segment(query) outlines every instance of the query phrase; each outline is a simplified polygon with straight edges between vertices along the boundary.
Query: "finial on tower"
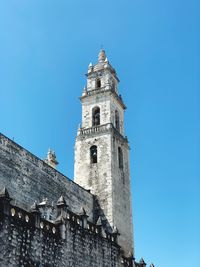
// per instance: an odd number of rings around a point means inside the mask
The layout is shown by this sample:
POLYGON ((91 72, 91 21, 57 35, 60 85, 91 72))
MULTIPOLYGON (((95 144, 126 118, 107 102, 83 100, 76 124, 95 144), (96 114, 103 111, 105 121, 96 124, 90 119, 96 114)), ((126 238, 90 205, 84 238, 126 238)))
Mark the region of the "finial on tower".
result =
POLYGON ((103 49, 101 49, 98 55, 98 62, 104 62, 106 58, 105 50, 103 49))

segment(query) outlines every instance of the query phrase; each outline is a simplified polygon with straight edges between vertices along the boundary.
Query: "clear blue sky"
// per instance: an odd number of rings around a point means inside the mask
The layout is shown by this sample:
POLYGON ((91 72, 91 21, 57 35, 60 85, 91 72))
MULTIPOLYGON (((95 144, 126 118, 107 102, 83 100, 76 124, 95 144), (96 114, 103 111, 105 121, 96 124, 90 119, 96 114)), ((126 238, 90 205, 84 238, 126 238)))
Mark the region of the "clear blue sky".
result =
POLYGON ((73 149, 77 128, 81 118, 81 107, 78 97, 80 96, 86 80, 84 75, 90 62, 96 63, 99 48, 103 45, 110 61, 117 71, 120 81, 120 91, 128 108, 125 117, 126 132, 131 146, 131 167, 136 259, 144 257, 148 264, 153 261, 156 267, 200 267, 200 153, 200 126, 199 122, 200 112, 200 36, 199 32, 200 24, 199 14, 200 6, 197 0, 159 0, 106 0, 99 1, 85 0, 41 0, 1 0, 0 9, 0 131, 41 158, 45 158, 48 146, 55 150, 60 163, 59 170, 71 178, 73 177, 73 149))

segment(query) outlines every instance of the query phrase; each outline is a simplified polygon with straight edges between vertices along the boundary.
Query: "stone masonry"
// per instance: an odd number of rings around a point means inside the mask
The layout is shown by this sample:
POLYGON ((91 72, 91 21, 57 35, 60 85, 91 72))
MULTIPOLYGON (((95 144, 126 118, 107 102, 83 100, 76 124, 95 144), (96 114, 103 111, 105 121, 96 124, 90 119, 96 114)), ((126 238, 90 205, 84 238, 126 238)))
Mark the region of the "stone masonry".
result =
POLYGON ((126 107, 121 97, 118 92, 118 84, 119 80, 115 71, 107 59, 104 50, 100 50, 98 61, 95 65, 90 64, 88 69, 87 78, 87 85, 84 89, 81 97, 82 109, 82 124, 78 132, 75 147, 74 175, 75 181, 86 189, 91 191, 92 194, 96 195, 103 213, 101 218, 108 221, 106 223, 120 232, 119 243, 124 254, 127 256, 134 253, 133 248, 133 234, 130 185, 129 158, 129 146, 127 138, 124 135, 124 111, 126 107), (91 155, 90 151, 94 146, 96 149, 97 159, 95 163, 91 163, 91 155))
POLYGON ((132 257, 123 257, 118 241, 118 232, 109 230, 103 226, 100 219, 94 222, 95 212, 95 206, 97 202, 92 194, 88 192, 32 154, 0 133, 0 240, 1 244, 0 253, 0 267, 37 266, 42 267, 67 266, 82 266, 87 267, 108 266, 110 267, 133 266, 132 257))
MULTIPOLYGON (((118 92, 118 86, 119 80, 115 71, 106 57, 105 51, 101 49, 98 59, 98 63, 94 65, 89 65, 87 76, 87 84, 80 99, 82 103, 82 124, 78 131, 75 146, 75 168, 74 182, 55 169, 57 164, 55 152, 49 150, 46 159, 42 160, 0 133, 0 267, 107 267, 147 267, 143 259, 138 262, 135 261, 134 256, 132 215, 130 185, 129 156, 129 144, 124 131, 124 112, 126 108, 121 97, 118 92)), ((150 267, 154 267, 153 263, 150 267)))
POLYGON ((88 214, 91 221, 93 221, 94 197, 92 194, 82 188, 50 166, 46 163, 0 133, 0 187, 6 187, 10 194, 15 200, 16 204, 27 209, 36 201, 41 202, 43 198, 47 198, 50 203, 56 200, 59 196, 63 195, 65 198, 67 203, 71 210, 77 213, 84 207, 88 214))
POLYGON ((120 255, 120 248, 116 242, 117 235, 104 233, 101 225, 96 225, 88 221, 88 215, 84 212, 78 215, 73 213, 69 210, 63 197, 61 197, 61 201, 58 200, 57 205, 54 210, 56 214, 56 218, 53 222, 45 218, 44 213, 45 206, 37 205, 33 205, 30 211, 23 210, 17 206, 10 203, 11 199, 6 189, 3 189, 0 195, 0 238, 1 242, 0 253, 0 267, 11 266, 19 266, 23 267, 40 266, 50 267, 87 266, 96 266, 94 267, 109 266, 117 267, 124 266, 132 266, 132 259, 123 259, 120 255))

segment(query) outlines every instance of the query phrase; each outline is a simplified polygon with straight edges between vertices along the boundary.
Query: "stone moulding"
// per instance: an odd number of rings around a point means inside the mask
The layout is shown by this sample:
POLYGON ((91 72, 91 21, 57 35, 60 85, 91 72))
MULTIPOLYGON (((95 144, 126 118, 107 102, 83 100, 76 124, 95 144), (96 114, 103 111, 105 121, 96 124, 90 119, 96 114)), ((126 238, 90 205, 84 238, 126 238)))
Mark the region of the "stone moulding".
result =
POLYGON ((114 132, 115 136, 116 137, 122 142, 128 146, 129 146, 127 137, 125 135, 125 137, 116 129, 112 123, 108 123, 106 124, 95 126, 88 128, 80 128, 78 134, 78 138, 82 138, 86 136, 91 136, 91 134, 94 134, 99 133, 99 134, 107 132, 112 131, 114 132))
POLYGON ((120 104, 125 111, 127 108, 123 101, 122 97, 115 92, 112 88, 106 88, 106 86, 103 87, 100 88, 102 89, 87 90, 86 88, 84 91, 84 96, 83 94, 80 98, 81 102, 84 98, 88 97, 98 94, 103 94, 107 93, 113 95, 113 96, 120 104))

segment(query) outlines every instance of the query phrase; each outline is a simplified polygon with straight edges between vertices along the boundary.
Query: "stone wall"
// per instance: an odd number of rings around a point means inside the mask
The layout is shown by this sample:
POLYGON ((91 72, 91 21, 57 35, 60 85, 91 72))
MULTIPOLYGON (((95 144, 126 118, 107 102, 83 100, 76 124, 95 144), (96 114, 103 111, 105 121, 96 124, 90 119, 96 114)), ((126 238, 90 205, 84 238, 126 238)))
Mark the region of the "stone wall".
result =
POLYGON ((93 221, 94 199, 93 195, 51 167, 42 160, 38 158, 20 146, 0 133, 0 188, 6 187, 15 200, 16 204, 18 203, 26 209, 32 205, 36 201, 41 202, 43 198, 48 198, 50 204, 62 195, 65 197, 67 203, 75 213, 79 213, 82 207, 86 210, 91 221, 93 221))
POLYGON ((119 242, 126 256, 133 252, 133 232, 131 202, 130 182, 129 163, 129 148, 127 140, 116 131, 113 126, 108 124, 106 128, 103 125, 96 127, 95 131, 91 130, 82 130, 77 137, 75 148, 75 174, 74 172, 75 181, 85 188, 90 189, 92 193, 96 195, 102 210, 111 227, 117 227, 120 234, 119 238, 119 242), (97 163, 91 165, 90 154, 90 148, 93 144, 97 146, 97 163), (123 169, 119 169, 118 154, 118 147, 122 148, 123 158, 123 169))
POLYGON ((92 127, 92 109, 97 106, 100 108, 100 123, 101 125, 109 123, 111 123, 115 126, 115 111, 116 109, 119 113, 120 127, 120 132, 123 136, 124 132, 124 110, 120 103, 116 98, 116 94, 109 90, 105 91, 100 91, 99 89, 99 92, 95 94, 85 97, 81 97, 82 103, 82 128, 87 128, 92 127))
POLYGON ((6 189, 0 195, 0 238, 1 242, 0 251, 0 267, 31 267, 35 266, 40 267, 75 267, 79 266, 86 267, 118 267, 133 266, 132 258, 127 259, 120 257, 120 248, 117 244, 116 236, 103 233, 102 225, 96 225, 89 222, 85 214, 77 215, 73 213, 64 205, 56 208, 57 217, 54 222, 44 219, 37 205, 29 213, 19 207, 10 204, 10 198, 6 189))
POLYGON ((111 154, 112 160, 111 172, 113 184, 112 190, 113 194, 113 211, 115 219, 115 222, 119 231, 121 234, 119 238, 119 243, 125 248, 129 248, 129 251, 133 251, 133 256, 134 254, 133 233, 132 213, 131 202, 130 168, 129 163, 129 149, 128 144, 125 139, 124 139, 118 135, 114 134, 112 141, 112 156, 111 154), (123 168, 119 168, 119 158, 118 148, 120 147, 122 152, 123 158, 123 168))
POLYGON ((91 190, 92 194, 95 194, 100 202, 100 205, 107 219, 113 228, 113 212, 112 205, 113 207, 112 188, 112 182, 110 178, 111 168, 110 154, 111 150, 111 135, 100 132, 97 136, 97 133, 86 136, 78 136, 76 141, 75 150, 75 158, 74 173, 75 181, 85 188, 91 190), (90 154, 90 148, 93 144, 97 146, 97 163, 91 165, 90 154))
POLYGON ((92 109, 97 106, 100 108, 100 115, 101 113, 100 120, 101 124, 111 123, 110 122, 110 101, 109 92, 106 93, 108 94, 100 94, 92 96, 87 97, 82 99, 82 128, 87 128, 92 127, 92 109))

